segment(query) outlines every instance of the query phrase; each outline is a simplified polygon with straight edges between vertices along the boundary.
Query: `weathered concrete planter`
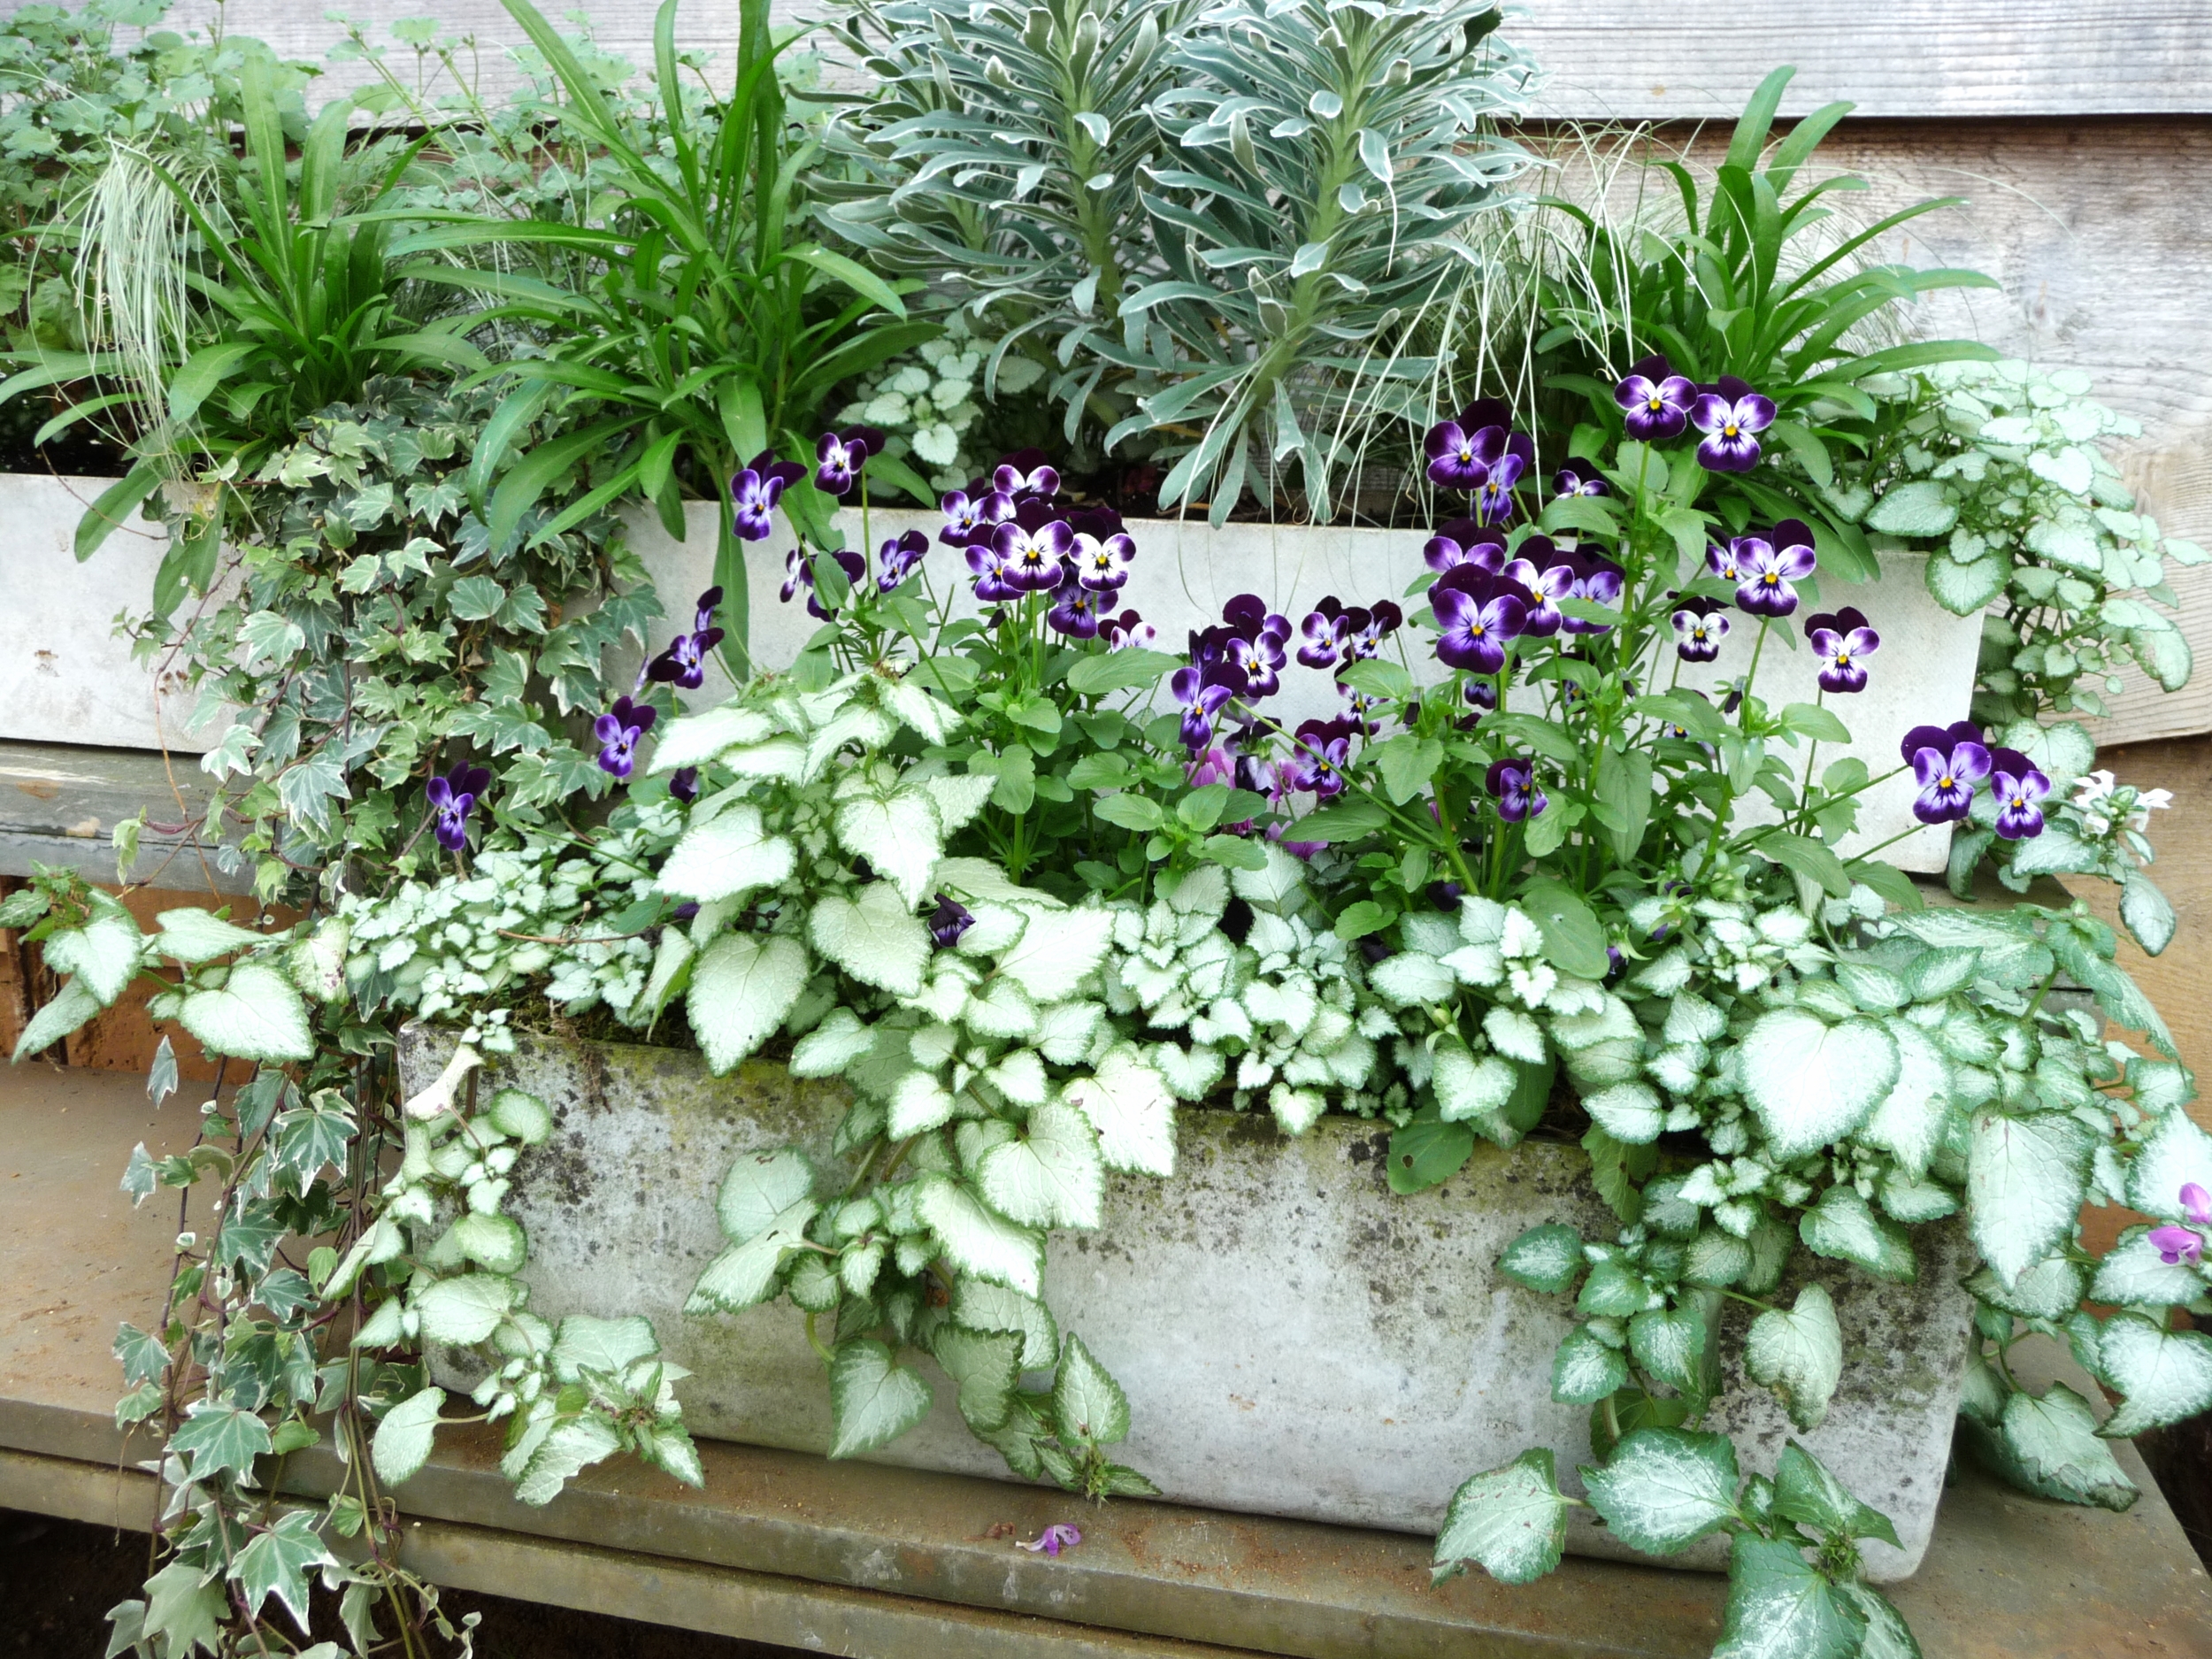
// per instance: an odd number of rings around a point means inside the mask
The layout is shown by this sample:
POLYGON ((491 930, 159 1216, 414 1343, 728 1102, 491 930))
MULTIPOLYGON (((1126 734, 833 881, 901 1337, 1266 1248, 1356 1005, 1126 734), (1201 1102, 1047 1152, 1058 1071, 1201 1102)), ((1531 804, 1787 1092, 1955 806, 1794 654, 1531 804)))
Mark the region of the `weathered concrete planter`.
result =
MULTIPOLYGON (((1389 1193, 1382 1179, 1380 1125, 1327 1118, 1305 1139, 1284 1139, 1265 1118, 1187 1110, 1172 1179, 1112 1178, 1101 1229, 1051 1236, 1045 1292, 1064 1328, 1079 1333, 1128 1390, 1135 1423, 1125 1454, 1173 1500, 1210 1507, 1425 1532, 1435 1531, 1457 1482, 1539 1443, 1555 1448, 1563 1479, 1590 1455, 1586 1411, 1551 1402, 1550 1356, 1568 1323, 1563 1299, 1532 1294, 1494 1273, 1499 1251, 1527 1225, 1563 1219, 1600 1238, 1617 1225, 1582 1177, 1587 1164, 1571 1147, 1530 1142, 1509 1155, 1487 1147, 1451 1182, 1408 1199, 1389 1193)), ((720 1248, 713 1194, 735 1154, 798 1143, 826 1171, 844 1091, 757 1061, 719 1080, 689 1051, 526 1038, 483 1081, 529 1088, 554 1109, 554 1138, 518 1165, 510 1208, 529 1232, 532 1307, 541 1313, 648 1314, 670 1356, 696 1373, 679 1387, 695 1432, 710 1437, 820 1453, 831 1438, 826 1383, 795 1310, 784 1303, 701 1321, 680 1312, 698 1273, 720 1248)), ((1968 1248, 1956 1230, 1933 1233, 1915 1286, 1884 1286, 1801 1255, 1793 1265, 1829 1285, 1851 1346, 1829 1420, 1803 1440, 1853 1491, 1892 1517, 1904 1548, 1867 1547, 1875 1578, 1908 1577, 1926 1549, 1943 1481, 1964 1360, 1970 1301, 1958 1286, 1968 1248)), ((923 1361, 938 1386, 933 1413, 879 1461, 1004 1479, 1005 1465, 963 1427, 949 1386, 923 1361)), ((1712 1420, 1736 1438, 1744 1467, 1770 1471, 1791 1430, 1770 1395, 1732 1373, 1712 1420)), ((401 1038, 402 1078, 411 1090, 434 1076, 452 1046, 447 1033, 411 1026, 401 1038)), ((1578 1510, 1569 1548, 1584 1555, 1629 1555, 1578 1510)), ((1729 1302, 1722 1349, 1736 1351, 1747 1310, 1729 1302)), ((1714 1569, 1724 1564, 1717 1540, 1678 1563, 1714 1569)))

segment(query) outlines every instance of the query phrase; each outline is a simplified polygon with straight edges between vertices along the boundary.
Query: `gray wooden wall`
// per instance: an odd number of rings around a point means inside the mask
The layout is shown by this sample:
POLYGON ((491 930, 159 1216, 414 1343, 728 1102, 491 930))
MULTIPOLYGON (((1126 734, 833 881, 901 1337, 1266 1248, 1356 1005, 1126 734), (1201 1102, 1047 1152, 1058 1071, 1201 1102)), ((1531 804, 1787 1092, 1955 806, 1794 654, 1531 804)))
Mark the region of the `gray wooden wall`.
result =
MULTIPOLYGON (((1550 71, 1539 114, 1557 119, 1725 122, 1774 65, 1799 65, 1785 116, 1844 97, 1860 107, 1826 149, 1832 162, 1866 173, 1887 202, 1937 194, 1969 196, 1969 206, 1919 221, 1898 242, 1897 256, 1989 271, 2004 290, 1930 303, 1929 331, 1970 329, 2008 351, 2090 372, 2103 399, 2141 421, 2146 432, 2123 458, 2131 480, 2170 532, 2212 541, 2212 0, 1922 0, 1882 8, 1862 0, 1739 0, 1719 8, 1638 0, 1529 0, 1510 30, 1550 71)), ((2108 742, 2212 730, 2212 565, 2177 579, 2200 666, 2197 684, 2172 697, 2147 687, 2127 693, 2102 734, 2108 742)), ((383 21, 427 13, 479 40, 486 84, 503 81, 500 48, 520 35, 496 0, 354 0, 351 13, 383 21)), ((228 0, 225 26, 302 58, 317 58, 337 35, 319 5, 294 0, 228 0)), ((583 0, 602 46, 648 63, 654 0, 583 0)), ((711 45, 734 34, 734 0, 689 0, 682 19, 686 43, 711 45)), ((212 0, 181 0, 173 26, 212 17, 212 0)), ((818 17, 823 0, 777 0, 780 14, 818 17)), ((340 65, 331 84, 355 85, 365 71, 340 65)))

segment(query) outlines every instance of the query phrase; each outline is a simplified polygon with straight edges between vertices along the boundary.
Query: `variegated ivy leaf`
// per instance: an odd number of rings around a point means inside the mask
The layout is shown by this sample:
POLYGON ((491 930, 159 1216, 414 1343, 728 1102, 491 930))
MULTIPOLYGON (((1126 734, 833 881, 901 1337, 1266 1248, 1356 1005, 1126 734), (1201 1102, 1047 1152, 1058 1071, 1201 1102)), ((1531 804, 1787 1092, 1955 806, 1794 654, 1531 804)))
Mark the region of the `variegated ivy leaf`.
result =
POLYGON ((1219 1050, 1209 1045, 1194 1043, 1187 1050, 1173 1042, 1161 1042, 1146 1052, 1176 1098, 1187 1102, 1202 1101, 1220 1080, 1225 1070, 1225 1062, 1219 1050))
POLYGON ((911 786, 879 794, 872 789, 849 797, 838 806, 833 821, 836 836, 848 851, 866 858, 879 876, 895 885, 910 910, 919 905, 930 891, 931 879, 942 852, 942 820, 933 796, 922 786, 911 786))
POLYGON ((1776 1514, 1820 1532, 1847 1539, 1878 1539, 1896 1548, 1902 1548, 1890 1519, 1856 1498, 1814 1456, 1794 1440, 1788 1441, 1778 1461, 1773 1484, 1773 1509, 1776 1514))
POLYGON ((1326 1109, 1326 1098, 1318 1089, 1294 1087, 1284 1082, 1278 1082, 1270 1089, 1269 1104, 1271 1112, 1284 1134, 1295 1138, 1307 1133, 1326 1109))
POLYGON ((1763 1014, 1743 1038, 1740 1058, 1744 1093, 1766 1129, 1777 1160, 1792 1160, 1847 1138, 1860 1127, 1897 1082, 1900 1063, 1897 1043, 1882 1024, 1857 1018, 1832 1026, 1806 1010, 1783 1007, 1763 1014))
POLYGON ((1580 1469, 1591 1502, 1624 1546, 1650 1555, 1671 1555, 1740 1516, 1736 1502, 1739 1480, 1733 1446, 1724 1434, 1664 1428, 1643 1428, 1624 1436, 1603 1467, 1580 1469))
POLYGON ((1018 984, 1033 1000, 1042 1004, 1067 998, 1099 964, 1111 940, 1112 916, 1102 907, 1093 904, 1072 909, 1032 909, 1019 938, 999 956, 996 973, 1018 984))
POLYGON ((250 961, 232 967, 220 988, 192 991, 182 998, 177 1018, 211 1052, 269 1064, 311 1059, 315 1048, 303 1001, 288 979, 272 965, 250 961))
POLYGON ((1539 1447, 1525 1452, 1512 1463, 1467 1479, 1454 1494, 1433 1557, 1440 1570, 1471 1559, 1502 1584, 1527 1584, 1558 1567, 1563 1550, 1568 1502, 1558 1490, 1553 1451, 1539 1447))
POLYGON ((1064 1089, 1064 1097, 1085 1114, 1098 1134, 1100 1154, 1108 1168, 1165 1176, 1174 1172, 1176 1150, 1172 1118, 1173 1101, 1165 1081, 1134 1047, 1125 1044, 1107 1053, 1092 1077, 1074 1079, 1064 1089))
POLYGON ((387 1486, 401 1486, 421 1469, 432 1450, 435 1429, 446 1395, 441 1388, 426 1387, 391 1409, 379 1424, 372 1441, 371 1460, 379 1479, 387 1486))
POLYGON ((1896 1283, 1910 1283, 1916 1278, 1917 1262, 1909 1241, 1902 1231, 1877 1214, 1855 1187, 1837 1183, 1824 1191, 1818 1202, 1801 1217, 1799 1233, 1806 1246, 1816 1254, 1849 1262, 1875 1276, 1896 1283))
POLYGON ((1010 1331, 1022 1334, 1024 1340, 1020 1366, 1025 1371, 1053 1367, 1059 1351, 1059 1332, 1051 1312, 1041 1302, 1007 1286, 964 1276, 956 1282, 950 1312, 955 1322, 979 1331, 1010 1331))
POLYGON ((751 1055, 786 1017, 811 972, 806 950, 796 940, 779 935, 724 933, 706 948, 695 965, 686 1002, 689 1022, 713 1074, 723 1076, 751 1055))
MULTIPOLYGON (((128 913, 119 905, 97 910, 82 927, 58 930, 48 937, 41 948, 45 964, 58 974, 72 974, 104 1005, 112 1003, 124 991, 139 964, 142 946, 141 933, 128 913)), ((260 935, 249 935, 250 942, 261 943, 260 935)), ((172 912, 205 916, 205 911, 172 912)), ((227 926, 206 918, 218 927, 227 926)))
POLYGON ((162 912, 157 918, 162 931, 152 938, 153 948, 172 959, 190 965, 265 942, 263 935, 219 918, 206 910, 188 907, 162 912))
POLYGON ((1951 1066, 1932 1039, 1911 1021, 1897 1018, 1884 1022, 1898 1050, 1899 1068, 1895 1083, 1877 1106, 1859 1133, 1861 1141, 1890 1151, 1915 1179, 1925 1173, 1929 1161, 1941 1141, 1951 1104, 1951 1066))
POLYGON ((1022 1048, 1010 1051, 984 1071, 984 1080, 1008 1100, 1022 1106, 1041 1106, 1048 1097, 1050 1087, 1040 1056, 1034 1049, 1022 1048))
POLYGON ((1974 1241, 1993 1270, 2008 1284, 2044 1258, 2070 1233, 2085 1193, 2094 1134, 2085 1124, 2064 1113, 2014 1118, 1986 1109, 1974 1116, 1967 1186, 1970 1227, 1974 1241))
POLYGON ((660 729, 649 771, 655 774, 704 764, 731 748, 758 743, 771 735, 775 726, 766 716, 734 703, 726 703, 699 715, 680 718, 660 729))
POLYGON ((833 1417, 832 1458, 853 1457, 881 1448, 920 1423, 929 1411, 933 1398, 929 1385, 918 1371, 898 1363, 891 1348, 880 1341, 856 1337, 838 1344, 831 1371, 830 1386, 833 1417))
POLYGON ((1555 1223, 1530 1227, 1513 1240, 1500 1257, 1499 1269, 1503 1274, 1526 1287, 1545 1294, 1562 1294, 1572 1284, 1585 1265, 1582 1238, 1573 1227, 1555 1223))
POLYGON ((1745 1340, 1745 1368, 1753 1379, 1772 1390, 1799 1430, 1810 1431, 1823 1421, 1839 1379, 1843 1356, 1842 1337, 1832 1299, 1824 1287, 1816 1283, 1802 1286, 1791 1310, 1770 1309, 1755 1318, 1745 1340))
POLYGON ((914 914, 891 883, 878 880, 863 886, 854 899, 833 892, 817 899, 809 918, 809 934, 817 949, 856 979, 900 996, 914 996, 921 992, 924 969, 931 957, 933 944, 927 925, 914 914))
POLYGON ((703 903, 740 896, 755 889, 779 885, 791 876, 795 862, 795 851, 788 839, 766 833, 758 807, 741 803, 705 822, 692 825, 670 852, 657 879, 663 892, 703 903))
POLYGON ((947 1258, 962 1272, 1000 1283, 1032 1297, 1039 1294, 1043 1256, 1042 1236, 996 1214, 967 1188, 942 1176, 930 1176, 918 1182, 914 1198, 917 1214, 939 1239, 947 1258))
POLYGON ((1924 1659, 1923 1653, 1902 1617, 1883 1594, 1869 1584, 1846 1581, 1834 1586, 1834 1594, 1857 1611, 1866 1625, 1855 1659, 1924 1659))
POLYGON ((1031 1112, 1022 1136, 983 1155, 976 1176, 983 1197, 998 1211, 1015 1221, 1034 1227, 1098 1225, 1104 1179, 1094 1131, 1080 1112, 1064 1105, 1044 1105, 1031 1112))
POLYGON ((1072 1002, 1054 1004, 1039 1010, 1035 1045, 1044 1058, 1056 1064, 1072 1065, 1082 1060, 1091 1048, 1105 1010, 1095 1002, 1072 1002))
POLYGON ((2122 1311, 2105 1325, 2099 1345, 2103 1379, 2124 1393, 2124 1398, 2099 1432, 2108 1438, 2123 1439, 2196 1415, 2212 1406, 2212 1339, 2197 1331, 2170 1331, 2140 1315, 2122 1311))
POLYGON ((2090 1504, 2117 1511, 2130 1508, 2140 1494, 2114 1458, 2108 1442, 2098 1437, 2095 1416, 2088 1402, 2064 1384, 2054 1384, 2040 1399, 2024 1391, 2014 1392, 2006 1402, 2001 1428, 2001 1445, 2020 1482, 2032 1491, 2069 1502, 2090 1504))
POLYGON ((641 1314, 611 1318, 571 1314, 559 1322, 549 1356, 557 1376, 564 1382, 576 1382, 587 1370, 611 1376, 618 1375, 634 1362, 658 1354, 660 1346, 649 1320, 641 1314))
POLYGON ((1561 1403, 1593 1406, 1616 1394, 1628 1380, 1627 1357, 1584 1325, 1576 1326, 1561 1342, 1555 1355, 1552 1374, 1552 1398, 1561 1403))

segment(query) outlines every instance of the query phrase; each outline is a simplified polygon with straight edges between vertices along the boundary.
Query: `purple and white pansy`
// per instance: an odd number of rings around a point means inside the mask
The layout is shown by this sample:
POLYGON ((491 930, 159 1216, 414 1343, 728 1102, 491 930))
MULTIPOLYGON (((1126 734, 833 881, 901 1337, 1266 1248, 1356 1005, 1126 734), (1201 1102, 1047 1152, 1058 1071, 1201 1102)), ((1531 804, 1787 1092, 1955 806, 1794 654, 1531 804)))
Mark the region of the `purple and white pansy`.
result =
POLYGON ((1697 449, 1699 464, 1710 472, 1732 473, 1750 472, 1762 456, 1757 434, 1771 426, 1778 413, 1775 403, 1735 376, 1722 376, 1716 388, 1701 392, 1690 411, 1691 421, 1705 434, 1697 449))
POLYGON ((2012 749, 1998 748, 1992 750, 1991 789, 1996 810, 1994 826, 1999 836, 2008 841, 2032 840, 2041 833, 2046 824, 2041 803, 2051 792, 2050 780, 2026 755, 2012 749))
POLYGON ((598 717, 593 727, 594 737, 601 745, 598 759, 599 767, 617 779, 626 780, 632 775, 636 761, 638 746, 657 719, 657 710, 649 704, 634 703, 626 695, 618 699, 611 710, 598 717))
POLYGON ((1521 822, 1541 815, 1548 806, 1548 797, 1536 780, 1534 760, 1508 757, 1493 762, 1486 775, 1486 787, 1494 800, 1499 818, 1506 823, 1521 822))
POLYGON ((1747 536, 1736 538, 1730 543, 1729 560, 1738 579, 1737 606, 1755 615, 1776 618, 1790 616, 1796 611, 1800 600, 1793 583, 1813 574, 1818 565, 1810 529, 1801 521, 1793 519, 1778 522, 1767 537, 1747 536))
POLYGON ((1710 663, 1717 658, 1721 641, 1731 630, 1731 619, 1716 602, 1700 597, 1686 598, 1671 614, 1671 625, 1676 635, 1676 649, 1680 660, 1690 663, 1710 663))
POLYGON ((886 434, 872 426, 858 426, 823 434, 818 441, 815 484, 823 492, 840 498, 850 493, 860 479, 868 457, 881 453, 886 442, 886 434))
POLYGON ((1970 815, 1977 786, 1992 773, 1992 755, 1977 726, 1963 720, 1947 727, 1919 726, 1908 732, 1901 745, 1901 756, 1912 769, 1921 789, 1912 809, 1921 822, 1929 825, 1963 821, 1970 815))
POLYGON ((1440 634, 1434 651, 1440 661, 1452 667, 1482 674, 1496 674, 1504 668, 1508 646, 1523 633, 1534 597, 1521 583, 1469 566, 1459 566, 1431 587, 1429 595, 1440 634))
POLYGON ((1686 431, 1699 390, 1689 379, 1674 373, 1665 355, 1654 355, 1637 362, 1616 387, 1615 400, 1623 411, 1627 436, 1646 442, 1674 438, 1686 431))
POLYGON ((1880 649, 1880 638, 1862 612, 1847 605, 1834 612, 1817 613, 1805 619, 1804 626, 1808 640, 1821 662, 1817 682, 1824 692, 1855 694, 1863 690, 1869 681, 1864 659, 1880 649))
POLYGON ((732 478, 730 485, 735 534, 743 541, 764 541, 772 533, 773 514, 786 488, 805 476, 805 467, 796 463, 778 461, 772 451, 764 450, 732 478))
POLYGON ((425 795, 434 818, 433 833, 439 846, 450 852, 463 851, 466 844, 468 820, 472 810, 491 782, 492 775, 488 768, 466 764, 454 767, 446 776, 434 776, 425 783, 425 795))
POLYGON ((642 678, 687 690, 700 689, 703 683, 707 655, 725 636, 723 629, 712 626, 713 612, 722 601, 723 590, 717 585, 700 595, 695 605, 694 627, 690 632, 678 634, 665 649, 648 664, 642 678))

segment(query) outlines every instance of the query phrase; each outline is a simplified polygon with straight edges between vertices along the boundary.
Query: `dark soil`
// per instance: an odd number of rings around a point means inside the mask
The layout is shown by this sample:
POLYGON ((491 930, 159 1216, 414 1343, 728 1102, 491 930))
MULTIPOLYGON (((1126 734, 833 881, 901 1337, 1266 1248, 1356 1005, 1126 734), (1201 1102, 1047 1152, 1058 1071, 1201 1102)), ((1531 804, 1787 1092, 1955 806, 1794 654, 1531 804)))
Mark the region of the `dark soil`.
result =
POLYGON ((2212 1413, 2139 1435, 2134 1442, 2201 1562, 2212 1570, 2212 1413))
MULTIPOLYGON (((0 1512, 0 1659, 102 1659, 107 1646, 106 1610, 137 1594, 148 1567, 146 1537, 16 1511, 0 1512)), ((795 1659, 796 1650, 449 1590, 442 1594, 442 1606, 455 1620, 471 1611, 481 1613, 475 1649, 480 1659, 795 1659)), ((318 1618, 317 1637, 340 1637, 334 1623, 326 1631, 318 1618)))
POLYGON ((43 425, 63 407, 44 393, 31 393, 0 404, 0 472, 89 476, 119 476, 129 469, 120 448, 93 430, 97 421, 78 425, 42 447, 34 448, 31 441, 43 425))

